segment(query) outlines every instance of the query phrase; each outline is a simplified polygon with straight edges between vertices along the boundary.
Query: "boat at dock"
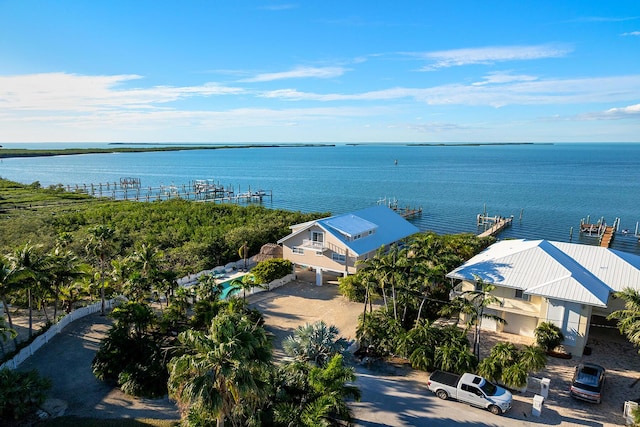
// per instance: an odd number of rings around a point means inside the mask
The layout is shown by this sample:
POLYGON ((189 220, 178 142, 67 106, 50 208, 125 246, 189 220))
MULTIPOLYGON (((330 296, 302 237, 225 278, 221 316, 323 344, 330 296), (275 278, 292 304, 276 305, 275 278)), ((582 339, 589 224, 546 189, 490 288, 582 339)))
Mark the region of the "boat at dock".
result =
POLYGON ((618 230, 620 222, 620 218, 616 218, 613 223, 613 225, 608 225, 603 216, 595 223, 590 223, 590 216, 586 220, 581 218, 580 225, 580 232, 583 236, 592 237, 598 237, 600 246, 608 248, 610 247, 616 231, 618 230))

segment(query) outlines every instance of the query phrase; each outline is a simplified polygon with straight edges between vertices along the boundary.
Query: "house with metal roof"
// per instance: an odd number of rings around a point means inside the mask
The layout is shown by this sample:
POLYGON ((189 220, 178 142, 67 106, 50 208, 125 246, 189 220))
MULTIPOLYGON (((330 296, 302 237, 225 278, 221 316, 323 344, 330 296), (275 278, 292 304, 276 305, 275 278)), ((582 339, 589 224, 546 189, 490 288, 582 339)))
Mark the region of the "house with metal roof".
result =
POLYGON ((489 306, 490 312, 506 320, 506 325, 483 319, 482 328, 534 337, 534 330, 541 322, 552 322, 560 327, 565 337, 563 346, 574 355, 581 355, 588 338, 589 327, 594 317, 605 317, 612 312, 624 308, 624 302, 613 297, 613 293, 629 287, 640 289, 640 256, 597 246, 539 240, 503 240, 494 244, 459 267, 446 275, 454 281, 456 293, 478 289, 478 280, 495 285, 495 290, 491 292, 503 303, 489 306))
POLYGON ((291 226, 291 233, 277 242, 283 246, 283 257, 298 265, 306 266, 316 271, 316 284, 322 284, 322 273, 327 272, 345 276, 356 272, 357 262, 372 257, 380 247, 386 247, 400 242, 420 230, 388 206, 378 205, 349 213, 328 217, 291 226))

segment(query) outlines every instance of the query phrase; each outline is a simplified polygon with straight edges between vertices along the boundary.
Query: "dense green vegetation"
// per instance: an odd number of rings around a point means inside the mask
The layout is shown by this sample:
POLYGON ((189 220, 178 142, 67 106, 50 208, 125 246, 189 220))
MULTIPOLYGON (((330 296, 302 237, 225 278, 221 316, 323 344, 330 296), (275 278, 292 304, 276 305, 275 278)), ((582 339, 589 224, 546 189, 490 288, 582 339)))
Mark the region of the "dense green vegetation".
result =
POLYGON ((484 318, 505 322, 486 308, 492 304, 501 304, 491 294, 493 286, 478 280, 479 290, 462 292, 457 297, 449 299, 453 286, 446 274, 494 242, 494 238, 482 238, 469 234, 439 236, 433 233, 414 235, 404 247, 393 247, 386 251, 381 249, 376 256, 363 262, 357 274, 340 279, 340 288, 344 295, 353 300, 363 302, 363 312, 360 316, 357 328, 357 337, 361 346, 361 354, 370 357, 398 356, 407 359, 414 368, 430 371, 437 369, 459 373, 479 371, 508 386, 520 387, 528 373, 542 369, 546 360, 544 351, 537 347, 518 349, 514 347, 496 349, 491 355, 480 363, 480 322, 484 318), (460 313, 465 320, 463 327, 438 325, 434 322, 442 317, 455 319, 457 325, 460 313), (473 336, 472 344, 467 337, 470 332, 473 336))
POLYGON ((40 376, 37 371, 20 372, 4 368, 0 372, 0 425, 6 425, 12 422, 23 418, 36 410, 46 399, 47 391, 51 386, 50 382, 46 379, 40 376))
POLYGON ((246 244, 249 255, 258 253, 264 243, 276 241, 288 233, 290 225, 321 217, 328 214, 303 214, 299 212, 267 209, 257 205, 242 206, 226 204, 199 203, 176 199, 168 201, 144 203, 129 201, 106 201, 56 188, 43 190, 38 184, 24 185, 0 179, 0 253, 6 253, 27 242, 39 243, 46 252, 62 241, 66 248, 81 256, 91 258, 87 252, 87 245, 91 229, 100 226, 111 228, 114 232, 111 242, 110 258, 116 258, 132 252, 137 245, 144 243, 163 252, 168 266, 179 275, 185 275, 237 260, 239 248, 246 244))

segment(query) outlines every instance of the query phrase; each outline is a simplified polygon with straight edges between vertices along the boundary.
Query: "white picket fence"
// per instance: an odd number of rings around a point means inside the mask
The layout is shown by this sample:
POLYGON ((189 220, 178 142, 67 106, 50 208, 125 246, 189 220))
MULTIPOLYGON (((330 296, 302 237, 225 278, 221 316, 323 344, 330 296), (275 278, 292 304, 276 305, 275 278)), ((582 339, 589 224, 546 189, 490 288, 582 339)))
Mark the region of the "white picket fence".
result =
MULTIPOLYGON (((101 302, 96 303, 77 309, 66 315, 58 322, 54 324, 44 333, 35 338, 30 344, 19 351, 17 355, 10 360, 0 365, 0 369, 6 368, 15 369, 23 362, 64 329, 70 323, 87 315, 99 312, 101 309, 101 302)), ((118 298, 105 301, 105 307, 110 310, 119 299, 118 298)))

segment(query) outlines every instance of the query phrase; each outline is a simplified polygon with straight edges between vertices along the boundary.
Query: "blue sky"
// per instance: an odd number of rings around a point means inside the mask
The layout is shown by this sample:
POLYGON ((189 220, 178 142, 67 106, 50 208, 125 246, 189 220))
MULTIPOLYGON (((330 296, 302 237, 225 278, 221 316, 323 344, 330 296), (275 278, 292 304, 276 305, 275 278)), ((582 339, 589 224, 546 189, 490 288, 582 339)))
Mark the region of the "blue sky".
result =
POLYGON ((193 142, 197 143, 326 142, 413 142, 436 143, 483 142, 640 142, 640 0, 401 1, 316 1, 294 2, 262 1, 0 0, 0 142, 193 142))

